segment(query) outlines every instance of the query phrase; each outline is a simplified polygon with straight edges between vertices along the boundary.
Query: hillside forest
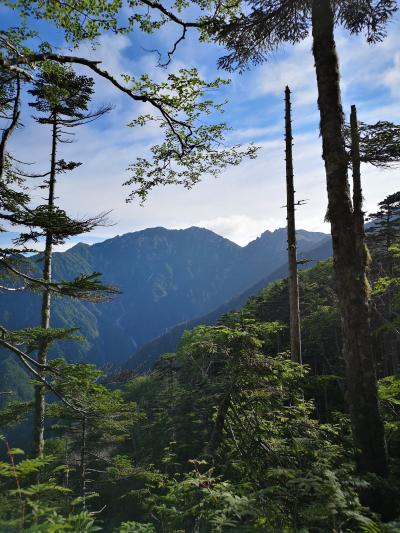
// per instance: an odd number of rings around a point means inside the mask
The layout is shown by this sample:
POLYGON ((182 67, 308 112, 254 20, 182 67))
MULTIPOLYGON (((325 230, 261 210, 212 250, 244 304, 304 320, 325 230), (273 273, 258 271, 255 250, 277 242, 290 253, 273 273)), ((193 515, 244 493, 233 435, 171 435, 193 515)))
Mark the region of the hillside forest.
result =
MULTIPOLYGON (((381 197, 374 212, 365 212, 362 184, 365 169, 376 168, 395 174, 400 160, 400 125, 384 119, 370 124, 358 119, 356 102, 349 110, 342 108, 340 60, 335 40, 338 32, 363 35, 372 48, 385 39, 388 25, 399 14, 397 0, 247 0, 230 2, 127 0, 0 0, 0 443, 0 532, 219 533, 231 532, 394 533, 400 529, 400 190, 381 197), (60 247, 113 223, 110 212, 75 217, 65 209, 62 184, 96 154, 96 148, 85 146, 85 161, 69 161, 68 154, 86 125, 104 121, 115 112, 113 103, 97 103, 97 80, 139 113, 127 127, 158 130, 158 141, 129 165, 128 202, 144 206, 154 190, 173 185, 191 190, 206 176, 214 177, 257 157, 260 148, 254 144, 231 144, 230 129, 218 116, 230 104, 219 97, 227 82, 221 78, 203 80, 194 56, 191 66, 171 71, 175 55, 185 39, 219 48, 218 68, 226 72, 243 71, 268 62, 278 49, 308 40, 314 65, 326 196, 322 198, 331 235, 296 228, 296 216, 302 203, 293 150, 293 91, 282 86, 282 147, 287 225, 241 246, 202 227, 174 230, 157 227, 118 236, 93 244, 81 242, 61 251, 60 247), (139 76, 107 70, 96 56, 98 38, 137 35, 175 35, 164 50, 152 50, 160 60, 156 71, 139 76), (26 160, 18 134, 31 121, 49 157, 45 167, 26 160)), ((86 200, 90 212, 98 191, 86 200)))

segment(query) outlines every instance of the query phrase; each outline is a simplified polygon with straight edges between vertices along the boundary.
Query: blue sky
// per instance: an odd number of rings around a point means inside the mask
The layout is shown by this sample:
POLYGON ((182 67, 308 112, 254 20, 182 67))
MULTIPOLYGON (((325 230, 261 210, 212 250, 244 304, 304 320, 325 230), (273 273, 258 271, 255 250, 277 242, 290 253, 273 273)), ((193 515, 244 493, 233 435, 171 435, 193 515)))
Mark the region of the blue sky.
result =
MULTIPOLYGON (((309 39, 296 46, 285 46, 266 63, 241 74, 230 75, 216 70, 216 60, 224 51, 213 45, 199 43, 194 31, 179 48, 168 70, 173 71, 182 67, 198 67, 203 77, 210 80, 217 75, 232 79, 231 85, 215 95, 218 100, 229 99, 223 118, 233 129, 228 138, 231 143, 255 141, 261 148, 257 159, 228 170, 217 180, 207 177, 190 192, 176 187, 160 188, 152 193, 143 208, 137 203, 126 204, 125 200, 130 190, 121 185, 129 176, 127 167, 137 156, 146 154, 150 146, 160 138, 157 126, 134 129, 127 128, 126 124, 147 108, 116 92, 105 80, 96 80, 96 102, 112 103, 115 107, 107 118, 81 128, 76 134, 76 142, 63 148, 62 156, 69 160, 78 160, 84 163, 78 170, 60 178, 58 185, 59 203, 75 217, 112 209, 113 226, 97 229, 93 235, 78 239, 91 242, 119 234, 154 226, 181 228, 196 225, 206 227, 243 245, 267 230, 285 226, 285 210, 280 207, 285 204, 283 125, 283 91, 286 84, 291 87, 293 103, 295 185, 298 199, 307 199, 307 204, 297 211, 297 226, 304 229, 329 232, 329 226, 323 222, 327 203, 318 126, 315 77, 309 39)), ((357 105, 360 120, 367 122, 382 120, 400 121, 400 17, 399 13, 389 26, 387 39, 378 45, 368 45, 362 36, 350 36, 339 29, 336 36, 341 66, 344 111, 348 112, 352 103, 357 105)), ((103 60, 103 66, 116 76, 126 73, 137 75, 147 72, 158 81, 166 77, 166 70, 157 68, 157 56, 146 51, 173 42, 175 29, 166 26, 155 39, 136 34, 128 36, 102 35, 94 52, 90 46, 82 45, 79 54, 103 60)), ((18 159, 36 162, 41 170, 48 165, 49 130, 32 123, 26 110, 23 127, 13 139, 13 152, 18 159)), ((381 171, 366 166, 362 169, 366 211, 371 211, 383 197, 399 189, 399 170, 381 171)), ((42 28, 63 49, 63 37, 52 29, 42 28)), ((7 27, 11 19, 3 13, 0 26, 7 27)))

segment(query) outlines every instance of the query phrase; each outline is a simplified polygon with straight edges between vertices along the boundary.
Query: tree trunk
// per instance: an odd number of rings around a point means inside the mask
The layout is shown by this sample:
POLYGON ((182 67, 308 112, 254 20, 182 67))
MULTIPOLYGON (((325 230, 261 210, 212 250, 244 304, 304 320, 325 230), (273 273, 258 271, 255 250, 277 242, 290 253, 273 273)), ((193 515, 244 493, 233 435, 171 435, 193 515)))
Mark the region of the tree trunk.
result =
POLYGON ((87 473, 86 466, 86 439, 87 435, 86 418, 85 416, 82 420, 81 446, 80 455, 81 484, 81 493, 83 501, 83 509, 86 510, 86 471, 87 473))
POLYGON ((390 252, 390 248, 392 245, 391 237, 392 233, 392 217, 391 206, 387 204, 387 218, 386 223, 387 227, 386 244, 386 252, 388 259, 388 268, 389 276, 393 276, 393 266, 392 255, 390 252))
POLYGON ((297 255, 295 221, 294 186, 292 143, 293 139, 292 135, 290 91, 289 87, 285 88, 285 111, 286 173, 287 205, 287 232, 288 254, 288 279, 289 295, 290 317, 290 334, 291 356, 292 360, 300 364, 302 363, 301 348, 300 314, 297 263, 297 255))
POLYGON ((10 123, 8 127, 3 130, 0 141, 0 179, 2 179, 4 174, 6 159, 6 148, 10 137, 16 128, 17 128, 20 115, 21 86, 19 74, 16 79, 16 92, 13 100, 13 109, 10 123))
POLYGON ((353 189, 353 210, 354 232, 354 236, 356 240, 357 248, 357 254, 362 263, 361 267, 365 273, 366 271, 368 264, 366 248, 364 226, 364 214, 362 208, 363 199, 362 194, 361 178, 360 157, 359 134, 356 106, 352 104, 350 122, 351 128, 351 153, 352 167, 353 189))
POLYGON ((230 407, 231 403, 231 395, 229 391, 222 399, 218 407, 217 417, 216 418, 210 438, 205 448, 204 455, 206 459, 212 458, 215 452, 218 448, 221 443, 225 424, 226 416, 230 407))
MULTIPOLYGON (((35 457, 42 457, 44 449, 45 400, 45 394, 46 390, 44 384, 39 384, 35 386, 35 400, 33 430, 33 453, 35 457)), ((54 114, 52 126, 52 136, 51 167, 48 185, 49 189, 48 200, 48 213, 50 217, 54 209, 56 170, 57 134, 57 115, 54 114)), ((52 278, 53 233, 48 229, 46 235, 45 249, 44 254, 43 277, 44 281, 51 282, 52 278)), ((51 290, 44 290, 42 298, 41 315, 41 328, 46 331, 50 326, 51 304, 51 290)), ((47 364, 48 341, 43 340, 38 351, 38 362, 43 365, 47 364)))
POLYGON ((331 225, 335 278, 342 323, 344 356, 346 364, 347 397, 358 466, 361 472, 374 472, 381 475, 387 475, 387 459, 383 424, 379 409, 375 368, 371 347, 369 320, 369 287, 366 275, 365 250, 362 234, 356 235, 355 221, 350 194, 347 169, 348 160, 344 142, 343 131, 344 120, 341 102, 338 61, 334 38, 334 19, 330 0, 313 0, 312 11, 313 50, 317 78, 321 133, 323 142, 323 158, 325 163, 328 197, 328 215, 331 225))

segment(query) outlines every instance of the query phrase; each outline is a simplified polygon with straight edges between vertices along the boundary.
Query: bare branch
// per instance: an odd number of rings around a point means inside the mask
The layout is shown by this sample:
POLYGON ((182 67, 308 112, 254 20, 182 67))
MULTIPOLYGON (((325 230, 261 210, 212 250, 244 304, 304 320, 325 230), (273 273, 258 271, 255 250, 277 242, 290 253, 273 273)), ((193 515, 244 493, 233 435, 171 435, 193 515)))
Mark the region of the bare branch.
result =
POLYGON ((172 21, 183 27, 184 29, 191 28, 198 28, 202 25, 198 22, 186 22, 178 17, 171 11, 167 9, 161 4, 159 2, 155 2, 151 0, 140 0, 140 4, 141 3, 153 9, 157 10, 160 12, 172 21))
POLYGON ((0 290, 11 292, 22 291, 26 290, 26 286, 19 287, 13 288, 15 287, 8 287, 1 285, 0 286, 0 290))

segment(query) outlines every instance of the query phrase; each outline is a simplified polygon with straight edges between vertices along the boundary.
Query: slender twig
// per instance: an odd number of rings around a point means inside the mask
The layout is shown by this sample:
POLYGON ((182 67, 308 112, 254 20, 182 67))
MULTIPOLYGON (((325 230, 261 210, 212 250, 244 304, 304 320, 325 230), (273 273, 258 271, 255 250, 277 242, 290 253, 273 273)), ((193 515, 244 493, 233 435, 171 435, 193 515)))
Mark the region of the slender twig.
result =
POLYGON ((184 21, 178 17, 171 11, 167 9, 161 3, 150 0, 141 0, 141 3, 151 8, 159 11, 171 20, 184 28, 198 28, 202 25, 198 22, 188 22, 184 21))

